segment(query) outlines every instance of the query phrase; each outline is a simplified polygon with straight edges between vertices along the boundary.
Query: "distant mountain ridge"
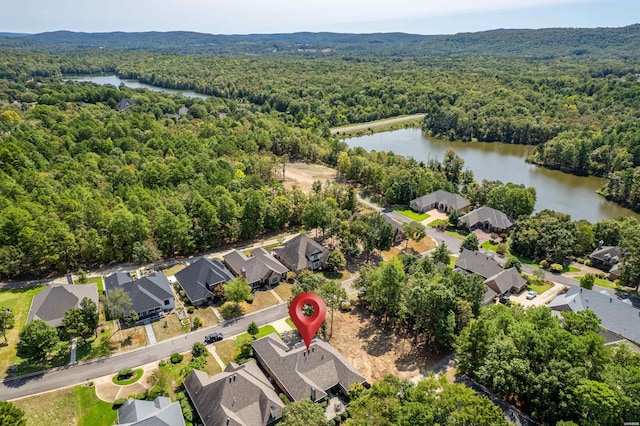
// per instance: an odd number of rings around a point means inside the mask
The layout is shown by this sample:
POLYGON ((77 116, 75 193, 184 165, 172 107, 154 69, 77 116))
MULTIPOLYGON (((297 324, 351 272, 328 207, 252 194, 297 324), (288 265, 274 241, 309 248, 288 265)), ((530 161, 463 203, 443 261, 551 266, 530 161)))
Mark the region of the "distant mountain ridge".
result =
POLYGON ((80 49, 137 50, 154 52, 188 54, 271 54, 275 53, 323 55, 339 54, 346 55, 420 56, 429 55, 483 55, 542 59, 569 56, 592 56, 608 58, 638 58, 640 54, 640 23, 629 26, 617 28, 553 28, 533 30, 527 29, 501 29, 472 33, 461 33, 453 35, 422 35, 402 33, 382 33, 360 34, 321 32, 317 33, 305 32, 282 34, 218 35, 184 31, 129 33, 125 32, 89 33, 59 31, 19 36, 0 35, 0 47, 11 48, 25 48, 59 53, 80 49))

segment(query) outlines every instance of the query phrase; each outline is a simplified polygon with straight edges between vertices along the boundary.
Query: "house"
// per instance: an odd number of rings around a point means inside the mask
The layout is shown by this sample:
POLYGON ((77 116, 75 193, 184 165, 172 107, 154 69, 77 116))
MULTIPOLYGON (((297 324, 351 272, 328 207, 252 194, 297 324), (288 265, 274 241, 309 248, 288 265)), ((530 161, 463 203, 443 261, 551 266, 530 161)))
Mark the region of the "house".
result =
MULTIPOLYGON (((124 273, 115 273, 106 277, 104 282, 106 294, 118 288, 122 289, 130 298, 132 303, 131 309, 138 313, 140 319, 153 318, 162 315, 163 312, 172 310, 175 307, 174 294, 170 287, 169 282, 165 274, 161 272, 156 272, 136 280, 132 280, 131 275, 124 273)), ((123 314, 127 315, 128 311, 123 314)))
POLYGON ((63 319, 67 311, 73 308, 79 308, 82 300, 86 297, 92 300, 98 306, 98 294, 96 284, 77 285, 57 284, 51 284, 34 296, 32 301, 27 319, 27 323, 37 319, 45 321, 49 325, 55 327, 61 327, 63 319))
MULTIPOLYGON (((601 241, 597 247, 589 256, 594 266, 607 270, 609 270, 620 262, 622 256, 620 248, 617 246, 603 246, 601 241)), ((619 277, 619 271, 618 274, 619 277)))
POLYGON ((135 103, 132 99, 128 98, 122 98, 118 103, 116 107, 119 111, 123 111, 127 109, 131 106, 135 104, 135 103))
POLYGON ((179 402, 171 402, 170 398, 162 396, 158 396, 154 401, 149 401, 133 399, 129 399, 117 410, 118 425, 125 426, 150 426, 154 425, 181 426, 185 425, 184 419, 179 402))
POLYGON ((360 383, 367 386, 366 379, 335 349, 329 344, 319 339, 314 339, 308 352, 305 346, 290 349, 276 334, 273 333, 253 342, 254 357, 281 391, 287 395, 293 402, 311 398, 315 403, 331 394, 341 393, 347 395, 350 386, 355 383, 360 383))
POLYGON ((504 213, 490 207, 483 206, 468 213, 460 217, 459 221, 466 224, 470 230, 480 229, 486 232, 491 232, 500 233, 510 231, 515 222, 504 213))
POLYGON ((290 270, 262 248, 257 248, 250 252, 251 256, 247 257, 242 251, 234 250, 223 257, 225 264, 234 275, 243 277, 250 286, 254 289, 265 285, 276 285, 282 280, 286 278, 286 273, 290 270))
POLYGON ((188 266, 175 274, 175 277, 193 305, 203 304, 213 300, 214 296, 213 291, 215 287, 228 281, 234 278, 233 274, 218 260, 211 260, 204 257, 200 257, 194 261, 188 266))
POLYGON ((299 234, 282 245, 273 249, 273 254, 284 266, 297 273, 305 269, 316 270, 325 266, 326 260, 329 254, 329 250, 313 240, 305 234, 299 234))
POLYGON ((204 426, 222 425, 227 426, 260 426, 273 424, 281 418, 284 405, 269 380, 260 369, 254 360, 241 365, 230 362, 223 372, 210 377, 204 372, 197 370, 193 370, 184 382, 184 387, 204 426))
POLYGON ((613 266, 609 271, 608 279, 612 281, 619 279, 621 275, 620 264, 618 263, 613 266))
POLYGON ((526 287, 526 281, 520 274, 516 268, 514 267, 507 269, 503 269, 495 275, 487 278, 484 282, 487 289, 485 293, 483 303, 488 305, 493 300, 504 295, 509 292, 519 293, 521 291, 526 287))
POLYGON ((397 222, 387 213, 383 212, 381 214, 385 221, 391 225, 393 229, 394 233, 394 244, 398 244, 406 238, 406 234, 403 227, 397 222))
POLYGON ((504 270, 497 262, 496 260, 489 256, 479 252, 464 249, 455 262, 455 267, 465 273, 475 273, 487 279, 498 274, 504 270))
POLYGON ((564 294, 559 295, 549 303, 548 307, 557 312, 568 311, 577 312, 588 309, 595 313, 601 320, 601 326, 608 332, 602 333, 608 343, 618 342, 624 339, 631 341, 637 345, 640 344, 640 310, 634 308, 628 301, 622 301, 609 295, 576 286, 571 286, 569 290, 564 294))
POLYGON ((439 211, 449 213, 453 211, 466 212, 470 204, 464 197, 442 190, 438 190, 431 193, 412 200, 409 205, 412 210, 423 213, 433 209, 438 209, 439 211))

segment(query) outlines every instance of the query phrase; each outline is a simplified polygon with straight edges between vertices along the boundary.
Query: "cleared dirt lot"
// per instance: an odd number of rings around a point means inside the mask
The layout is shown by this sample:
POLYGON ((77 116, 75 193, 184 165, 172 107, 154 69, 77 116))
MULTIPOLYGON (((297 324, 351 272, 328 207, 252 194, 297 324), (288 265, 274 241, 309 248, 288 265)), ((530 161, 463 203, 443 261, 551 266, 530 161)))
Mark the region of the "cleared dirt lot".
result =
POLYGON ((312 185, 314 181, 318 180, 324 183, 327 179, 332 181, 336 179, 336 170, 330 168, 322 165, 302 163, 290 163, 286 165, 285 172, 285 180, 283 183, 286 188, 290 189, 294 186, 296 186, 306 193, 312 192, 312 185))
POLYGON ((436 362, 449 354, 449 352, 432 353, 424 343, 415 343, 412 337, 403 334, 391 327, 383 328, 379 317, 374 317, 362 307, 356 306, 349 312, 335 312, 333 334, 330 343, 370 381, 378 381, 388 374, 393 374, 401 378, 410 378, 414 377, 436 362))

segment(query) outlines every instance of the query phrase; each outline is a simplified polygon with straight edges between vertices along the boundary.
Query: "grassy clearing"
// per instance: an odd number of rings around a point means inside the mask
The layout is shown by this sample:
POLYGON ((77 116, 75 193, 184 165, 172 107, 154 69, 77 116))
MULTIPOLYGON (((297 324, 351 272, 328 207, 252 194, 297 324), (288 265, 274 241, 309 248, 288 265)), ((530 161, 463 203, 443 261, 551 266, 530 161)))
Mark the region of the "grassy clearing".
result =
POLYGON ((117 419, 117 411, 112 408, 112 404, 107 403, 98 399, 95 393, 95 387, 77 386, 75 387, 47 393, 18 400, 12 402, 24 410, 28 425, 62 424, 69 425, 74 424, 92 426, 113 425, 117 419))
POLYGON ((164 274, 167 276, 172 276, 183 269, 186 268, 186 265, 181 263, 179 264, 177 264, 167 269, 163 270, 164 274))
POLYGON ((45 288, 44 286, 29 288, 20 288, 0 291, 0 307, 10 307, 14 313, 15 323, 14 328, 6 332, 7 344, 4 344, 4 339, 0 338, 3 345, 0 346, 0 378, 4 378, 7 373, 7 369, 13 365, 18 363, 20 359, 16 354, 16 346, 19 340, 19 332, 24 328, 33 297, 45 288))
POLYGON ((112 381, 113 383, 117 385, 124 386, 132 384, 138 381, 142 376, 144 372, 144 370, 140 368, 133 370, 133 376, 129 378, 123 380, 119 380, 118 377, 119 377, 119 373, 113 376, 112 381))
MULTIPOLYGON (((611 281, 604 279, 596 277, 594 284, 598 286, 613 289, 617 289, 617 287, 615 283, 611 281)), ((571 277, 579 281, 582 277, 583 279, 583 275, 580 276, 571 277)))
POLYGON ((251 313, 277 304, 278 302, 276 298, 272 295, 270 291, 256 291, 253 296, 254 298, 253 303, 241 302, 238 306, 233 302, 225 302, 221 307, 217 308, 225 320, 227 320, 251 313))
POLYGON ((427 213, 417 213, 412 210, 408 209, 403 209, 405 210, 394 210, 398 213, 414 221, 419 222, 420 222, 430 217, 431 216, 427 213))
POLYGON ((284 301, 286 301, 290 299, 292 295, 292 291, 291 290, 292 284, 283 282, 281 282, 278 286, 273 289, 284 301))
POLYGON ((332 133, 335 133, 345 137, 350 137, 376 133, 389 131, 412 127, 419 127, 422 123, 423 117, 412 119, 408 116, 406 120, 389 124, 380 124, 390 119, 382 119, 365 123, 359 123, 351 124, 332 129, 332 133), (367 128, 353 128, 354 126, 358 126, 366 124, 367 128))
POLYGON ((550 289, 552 286, 552 284, 546 282, 540 281, 531 281, 527 286, 529 290, 535 290, 538 294, 539 295, 550 289))

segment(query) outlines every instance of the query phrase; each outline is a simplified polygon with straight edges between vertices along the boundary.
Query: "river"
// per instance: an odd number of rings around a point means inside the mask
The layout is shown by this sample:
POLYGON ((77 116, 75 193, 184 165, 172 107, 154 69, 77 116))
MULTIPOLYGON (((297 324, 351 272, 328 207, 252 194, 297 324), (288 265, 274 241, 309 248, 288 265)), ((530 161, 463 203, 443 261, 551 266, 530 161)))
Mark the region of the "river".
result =
POLYGON ((192 91, 184 91, 159 87, 137 81, 133 79, 122 79, 115 75, 100 75, 94 74, 92 75, 65 75, 63 80, 68 81, 92 82, 101 85, 110 84, 117 87, 121 84, 134 89, 143 88, 158 92, 163 92, 181 95, 186 97, 206 99, 209 96, 192 91))
POLYGON ((442 160, 447 149, 453 148, 464 161, 465 167, 473 171, 475 179, 480 182, 484 179, 521 184, 534 187, 537 193, 536 211, 548 209, 570 214, 573 220, 585 219, 593 223, 605 219, 621 216, 632 216, 640 218, 638 214, 600 196, 596 192, 605 182, 605 178, 576 176, 526 163, 524 159, 532 146, 508 144, 496 142, 491 143, 481 142, 453 142, 436 139, 424 134, 420 129, 411 128, 351 138, 344 140, 351 147, 361 146, 367 150, 387 151, 425 161, 432 159, 442 160))

